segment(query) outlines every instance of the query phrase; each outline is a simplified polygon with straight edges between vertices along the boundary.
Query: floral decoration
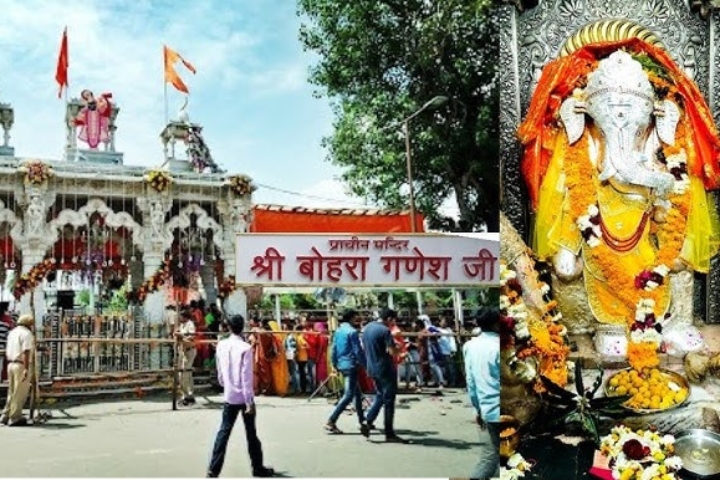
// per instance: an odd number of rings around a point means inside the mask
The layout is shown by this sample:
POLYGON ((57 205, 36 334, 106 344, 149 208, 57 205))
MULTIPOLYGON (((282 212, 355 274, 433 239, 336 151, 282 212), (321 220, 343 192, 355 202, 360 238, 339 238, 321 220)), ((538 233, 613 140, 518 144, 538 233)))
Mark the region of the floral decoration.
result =
POLYGON ((198 173, 203 173, 208 167, 212 173, 217 173, 219 169, 217 165, 213 159, 208 146, 206 144, 202 134, 202 128, 198 126, 190 126, 188 130, 188 134, 186 139, 188 156, 193 166, 198 173))
POLYGON ((500 473, 500 480, 517 480, 525 477, 525 473, 529 472, 532 468, 533 464, 524 459, 524 457, 519 453, 515 453, 507 460, 506 465, 501 468, 500 473))
POLYGON ((613 478, 623 480, 678 480, 677 472, 682 468, 682 459, 675 454, 675 438, 671 435, 662 435, 653 428, 635 431, 623 425, 618 425, 612 429, 610 434, 601 439, 601 452, 609 458, 612 471, 613 478))
POLYGON ((29 185, 39 186, 45 184, 53 174, 53 170, 50 166, 38 160, 26 163, 18 170, 24 174, 24 182, 29 185))
POLYGON ((48 274, 56 270, 56 263, 54 259, 47 258, 33 267, 26 273, 20 276, 16 281, 13 291, 13 295, 16 300, 19 300, 25 294, 37 287, 42 280, 46 278, 48 274))
POLYGON ((230 296, 237 288, 234 274, 230 276, 224 279, 219 286, 218 290, 218 294, 219 298, 224 299, 230 296))
MULTIPOLYGON (((504 351, 504 359, 512 369, 528 383, 532 383, 536 392, 544 392, 545 388, 539 377, 544 376, 560 386, 565 386, 568 381, 568 362, 569 348, 565 341, 567 329, 559 323, 563 315, 554 311, 558 303, 548 298, 541 316, 532 314, 522 298, 523 288, 517 278, 517 273, 501 261, 500 272, 501 295, 500 299, 501 321, 501 347, 504 351)), ((540 288, 542 295, 547 298, 550 294, 550 287, 542 282, 540 288)))
MULTIPOLYGON (((658 366, 660 362, 658 354, 658 350, 662 343, 662 325, 657 319, 655 313, 655 304, 653 300, 645 299, 639 302, 636 309, 636 314, 634 323, 630 326, 630 338, 628 344, 628 360, 631 366, 638 371, 644 368, 652 368, 658 366)), ((669 318, 670 314, 666 314, 665 319, 669 318)))
POLYGON ((150 170, 145 177, 146 183, 158 193, 163 193, 168 189, 172 182, 172 178, 168 172, 161 170, 150 170))
POLYGON ((158 269, 149 279, 145 280, 137 290, 129 291, 127 295, 128 301, 142 303, 149 294, 156 292, 170 280, 171 276, 171 261, 166 259, 158 269))
POLYGON ((587 214, 579 217, 576 222, 583 238, 587 243, 589 247, 594 248, 601 244, 602 233, 600 225, 600 211, 596 205, 589 205, 587 214))
POLYGON ((235 175, 228 177, 227 182, 231 190, 235 195, 239 197, 243 197, 253 192, 258 188, 252 183, 252 179, 246 175, 235 175))
POLYGON ((663 285, 670 271, 668 267, 664 265, 660 265, 651 270, 644 270, 635 277, 635 285, 637 289, 641 289, 647 291, 652 291, 658 287, 663 285))

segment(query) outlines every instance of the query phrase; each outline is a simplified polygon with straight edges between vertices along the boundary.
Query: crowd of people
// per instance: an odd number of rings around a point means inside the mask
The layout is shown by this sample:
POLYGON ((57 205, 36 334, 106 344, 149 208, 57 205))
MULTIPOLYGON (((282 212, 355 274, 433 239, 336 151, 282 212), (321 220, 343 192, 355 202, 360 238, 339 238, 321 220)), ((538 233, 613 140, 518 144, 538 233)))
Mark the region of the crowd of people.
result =
MULTIPOLYGON (((350 310, 344 313, 331 341, 325 323, 302 318, 296 323, 285 323, 284 331, 277 322, 252 319, 246 327, 244 318, 238 314, 226 319, 216 306, 205 309, 203 302, 193 302, 182 308, 168 307, 168 319, 177 342, 180 372, 179 381, 182 405, 195 404, 193 378, 194 367, 207 362, 214 366, 218 383, 223 389, 225 402, 221 425, 213 449, 207 477, 217 477, 221 472, 230 435, 237 418, 242 415, 254 477, 273 477, 275 472, 265 465, 255 422, 255 395, 267 394, 309 393, 322 388, 327 378, 336 377, 343 379, 342 396, 330 414, 324 428, 331 434, 343 433, 336 424, 343 413, 353 402, 361 434, 368 438, 382 410, 383 420, 382 430, 388 443, 412 443, 394 433, 395 402, 403 372, 415 377, 415 388, 423 388, 430 377, 437 387, 456 384, 462 376, 474 409, 480 434, 480 460, 470 478, 490 478, 498 475, 500 388, 499 361, 499 314, 497 308, 486 309, 476 319, 477 328, 470 339, 461 344, 443 319, 436 324, 422 314, 410 327, 400 325, 396 311, 387 308, 377 318, 363 321, 356 311, 350 310), (460 374, 454 359, 459 347, 463 349, 464 375, 460 374), (374 393, 374 400, 368 406, 363 393, 374 393), (217 344, 201 341, 214 336, 221 338, 217 344)), ((31 386, 30 377, 34 337, 34 317, 22 314, 15 325, 3 310, 0 314, 0 350, 4 350, 5 369, 9 385, 6 404, 0 416, 0 425, 23 426, 29 422, 22 414, 31 386)))
MULTIPOLYGON (((352 310, 345 312, 331 342, 330 361, 333 371, 339 372, 344 380, 343 396, 330 413, 325 428, 330 434, 342 434, 336 423, 344 411, 353 401, 361 434, 368 438, 377 418, 383 412, 383 431, 387 443, 407 444, 412 442, 397 435, 394 426, 395 403, 398 390, 398 361, 410 355, 402 350, 403 340, 392 332, 397 330, 397 313, 387 308, 377 319, 362 326, 358 313, 352 310), (367 410, 364 405, 359 373, 366 370, 375 388, 374 400, 367 410)), ((244 330, 244 319, 238 315, 227 320, 231 335, 220 341, 217 348, 217 377, 224 390, 224 405, 221 424, 213 448, 207 476, 218 477, 222 470, 230 436, 238 416, 242 415, 250 460, 254 477, 272 477, 276 472, 265 465, 261 442, 258 437, 255 419, 255 396, 258 391, 256 349, 260 337, 258 326, 252 327, 249 337, 244 330)), ((470 478, 488 479, 499 475, 499 453, 500 380, 499 365, 500 350, 499 337, 499 311, 494 307, 477 316, 478 334, 463 345, 465 373, 469 397, 476 413, 476 421, 480 434, 480 458, 470 478)))

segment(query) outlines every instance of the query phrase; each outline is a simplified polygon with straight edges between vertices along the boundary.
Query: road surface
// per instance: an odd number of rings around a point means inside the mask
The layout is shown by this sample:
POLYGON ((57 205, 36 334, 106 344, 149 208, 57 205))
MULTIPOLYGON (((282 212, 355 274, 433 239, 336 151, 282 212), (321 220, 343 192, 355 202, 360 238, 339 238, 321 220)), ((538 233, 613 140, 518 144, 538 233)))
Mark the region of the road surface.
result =
MULTIPOLYGON (((52 417, 45 425, 21 428, 0 427, 1 477, 205 477, 211 446, 220 421, 220 396, 199 397, 197 406, 171 411, 168 397, 161 397, 49 406, 52 417)), ((267 462, 285 477, 404 477, 467 478, 478 456, 478 439, 473 412, 465 394, 458 390, 437 398, 427 395, 401 395, 396 413, 396 428, 399 434, 415 442, 411 445, 383 444, 383 435, 374 431, 369 442, 359 434, 356 418, 346 413, 337 424, 346 434, 329 436, 322 428, 333 406, 324 399, 314 399, 259 397, 258 402, 258 429, 267 462)), ((223 477, 249 477, 251 472, 240 418, 229 445, 223 477)))

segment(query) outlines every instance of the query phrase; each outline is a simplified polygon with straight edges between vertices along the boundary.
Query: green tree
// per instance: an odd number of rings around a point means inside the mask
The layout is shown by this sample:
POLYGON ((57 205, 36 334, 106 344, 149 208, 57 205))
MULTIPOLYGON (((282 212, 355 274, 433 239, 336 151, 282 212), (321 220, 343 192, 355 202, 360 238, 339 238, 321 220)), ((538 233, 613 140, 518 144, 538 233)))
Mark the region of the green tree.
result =
POLYGON ((497 27, 489 0, 299 0, 299 13, 305 18, 299 35, 306 49, 315 52, 319 58, 311 73, 311 81, 320 88, 316 95, 331 98, 336 118, 334 134, 324 140, 332 163, 346 168, 343 178, 354 194, 369 198, 387 208, 406 208, 410 202, 399 186, 407 183, 404 136, 399 122, 437 95, 449 98, 445 104, 421 113, 409 123, 412 150, 414 185, 418 209, 429 219, 432 228, 460 231, 487 229, 495 232, 499 227, 499 188, 498 101, 496 60, 498 54, 497 27), (454 193, 461 216, 459 223, 442 216, 438 209, 454 193))

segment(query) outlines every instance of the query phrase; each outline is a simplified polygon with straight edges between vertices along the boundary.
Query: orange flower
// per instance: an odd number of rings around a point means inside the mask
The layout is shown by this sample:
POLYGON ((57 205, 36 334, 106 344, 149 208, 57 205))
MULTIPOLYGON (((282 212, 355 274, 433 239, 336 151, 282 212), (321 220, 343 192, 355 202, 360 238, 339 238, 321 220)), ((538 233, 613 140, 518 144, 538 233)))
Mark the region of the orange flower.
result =
POLYGON ((640 371, 644 368, 653 368, 658 366, 660 362, 657 350, 657 345, 652 342, 628 342, 627 354, 629 363, 633 369, 640 371))

